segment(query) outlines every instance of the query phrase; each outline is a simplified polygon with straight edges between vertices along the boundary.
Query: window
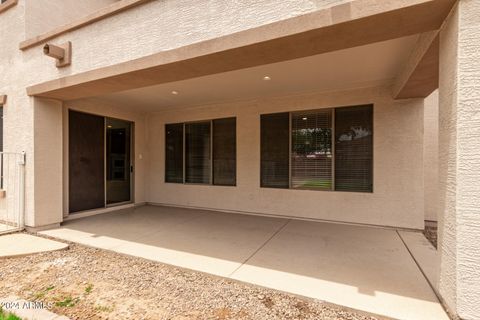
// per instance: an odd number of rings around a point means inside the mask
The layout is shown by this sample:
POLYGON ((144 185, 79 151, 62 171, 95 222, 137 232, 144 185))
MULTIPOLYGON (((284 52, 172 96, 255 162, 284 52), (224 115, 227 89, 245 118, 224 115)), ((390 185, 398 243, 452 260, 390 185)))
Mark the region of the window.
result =
POLYGON ((165 127, 166 133, 165 178, 165 182, 180 183, 205 184, 232 186, 236 184, 236 118, 226 118, 206 121, 188 123, 168 124, 165 127))
POLYGON ((289 113, 279 113, 275 114, 261 115, 261 187, 288 188, 289 184, 289 113))
POLYGON ((331 189, 332 185, 332 109, 313 112, 292 113, 292 133, 291 174, 291 188, 308 188, 331 189))
POLYGON ((169 124, 165 126, 166 140, 165 144, 166 148, 165 153, 166 151, 166 165, 165 180, 166 182, 181 183, 183 182, 183 130, 184 124, 169 124))
POLYGON ((373 192, 373 105, 358 106, 285 113, 261 115, 261 187, 305 189, 368 192, 373 192))
POLYGON ((209 120, 208 122, 192 123, 185 124, 185 162, 186 176, 185 181, 188 183, 200 183, 209 184, 211 177, 211 146, 210 142, 211 138, 211 124, 209 120))
POLYGON ((339 108, 335 110, 335 174, 336 190, 343 191, 358 191, 371 192, 373 188, 373 183, 372 179, 373 173, 373 108, 371 107, 353 107, 339 108))
POLYGON ((225 119, 212 120, 213 128, 213 184, 218 185, 236 185, 236 118, 227 118, 225 119))

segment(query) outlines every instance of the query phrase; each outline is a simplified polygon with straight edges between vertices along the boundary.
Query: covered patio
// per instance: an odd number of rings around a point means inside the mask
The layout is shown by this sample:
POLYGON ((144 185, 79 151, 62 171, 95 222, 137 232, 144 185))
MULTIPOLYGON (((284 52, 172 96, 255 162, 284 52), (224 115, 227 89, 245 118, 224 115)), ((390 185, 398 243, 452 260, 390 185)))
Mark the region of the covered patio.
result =
MULTIPOLYGON (((379 1, 359 0, 228 34, 209 35, 200 39, 185 39, 169 47, 160 35, 170 36, 164 32, 145 37, 149 42, 132 43, 130 34, 125 45, 113 50, 109 42, 88 38, 89 46, 75 45, 70 71, 33 82, 27 87, 36 128, 32 148, 35 152, 35 177, 27 181, 26 226, 50 236, 314 298, 397 319, 448 319, 434 291, 439 293, 451 313, 472 320, 478 313, 478 207, 478 142, 473 138, 478 130, 476 82, 470 80, 470 70, 477 67, 477 52, 468 39, 477 39, 476 28, 469 28, 478 7, 473 2, 451 0, 379 1), (427 99, 438 88, 436 130, 431 130, 438 141, 438 155, 428 162, 428 122, 424 114, 427 99), (433 249, 422 235, 428 205, 435 206, 439 225, 439 251, 433 249), (425 178, 425 173, 437 162, 437 183, 425 178), (130 209, 84 218, 88 215, 119 209, 111 206, 127 204, 130 209), (122 199, 115 199, 111 188, 122 183, 122 199), (112 130, 125 137, 113 148, 112 130), (430 188, 438 193, 438 199, 428 198, 430 188)), ((32 56, 31 64, 45 65, 39 50, 32 48, 26 53, 32 56)), ((65 41, 87 43, 81 32, 64 35, 65 41)))
POLYGON ((299 220, 265 216, 258 216, 193 209, 146 205, 79 219, 67 219, 60 228, 40 232, 45 235, 86 245, 207 273, 329 302, 395 319, 448 319, 434 292, 410 252, 418 253, 423 251, 418 260, 435 251, 421 233, 376 227, 299 220))

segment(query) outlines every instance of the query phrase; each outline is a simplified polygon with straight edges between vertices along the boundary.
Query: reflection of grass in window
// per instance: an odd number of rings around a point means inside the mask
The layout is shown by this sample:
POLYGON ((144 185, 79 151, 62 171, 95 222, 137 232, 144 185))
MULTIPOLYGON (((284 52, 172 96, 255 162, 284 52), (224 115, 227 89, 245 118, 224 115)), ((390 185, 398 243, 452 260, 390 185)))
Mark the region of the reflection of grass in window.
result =
POLYGON ((360 182, 356 183, 348 182, 350 183, 338 183, 337 181, 336 188, 335 186, 336 191, 343 191, 362 192, 372 192, 372 187, 371 185, 367 185, 360 182))
POLYGON ((332 183, 330 180, 320 179, 313 179, 305 181, 301 187, 306 188, 314 188, 327 189, 331 189, 332 185, 332 183))

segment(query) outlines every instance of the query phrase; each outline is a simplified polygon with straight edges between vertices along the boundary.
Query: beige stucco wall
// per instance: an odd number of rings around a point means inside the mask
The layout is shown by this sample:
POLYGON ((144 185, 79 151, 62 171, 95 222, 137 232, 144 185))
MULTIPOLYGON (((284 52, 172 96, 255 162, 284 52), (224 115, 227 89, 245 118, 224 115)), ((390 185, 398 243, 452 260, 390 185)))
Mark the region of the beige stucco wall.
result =
POLYGON ((478 319, 480 312, 480 145, 480 118, 479 114, 480 94, 480 2, 476 0, 460 0, 456 8, 441 31, 440 46, 440 173, 440 198, 439 233, 440 245, 439 252, 441 256, 439 290, 448 307, 459 315, 461 319, 471 320, 478 319))
POLYGON ((423 166, 413 164, 421 164, 423 156, 423 100, 392 101, 387 90, 379 88, 369 88, 342 92, 320 93, 207 106, 158 113, 148 117, 149 175, 147 197, 149 202, 165 204, 297 217, 423 229, 423 166), (374 103, 374 193, 366 193, 273 189, 260 187, 260 114, 266 113, 362 104, 374 103), (226 117, 237 116, 237 187, 173 184, 164 182, 164 124, 169 123, 226 117))
POLYGON ((84 100, 69 101, 64 104, 63 113, 63 173, 64 177, 63 184, 63 212, 64 216, 68 215, 68 110, 75 110, 98 115, 130 121, 134 123, 134 141, 132 159, 134 163, 134 179, 133 202, 137 204, 142 204, 146 202, 145 191, 146 166, 148 158, 148 148, 146 144, 146 123, 145 125, 146 114, 136 111, 134 107, 127 108, 111 104, 107 102, 94 99, 82 99, 84 100))
POLYGON ((26 38, 30 38, 49 31, 60 26, 76 20, 108 5, 118 1, 119 0, 34 0, 25 0, 26 16, 25 22, 26 38))
POLYGON ((438 209, 438 145, 438 137, 439 133, 438 118, 439 107, 438 96, 438 90, 435 90, 430 96, 425 99, 424 108, 424 176, 425 198, 425 220, 432 221, 437 221, 438 209))
POLYGON ((269 0, 245 1, 199 0, 193 6, 191 0, 156 0, 144 4, 59 36, 48 42, 61 44, 67 41, 72 41, 72 65, 66 68, 57 69, 52 59, 43 56, 41 44, 30 48, 23 52, 25 68, 38 71, 29 75, 28 83, 33 85, 48 80, 119 63, 152 54, 215 38, 308 13, 338 4, 349 2, 351 0, 308 0, 286 1, 269 0))
MULTIPOLYGON (((152 1, 50 40, 51 43, 73 42, 72 65, 61 69, 56 68, 54 60, 43 55, 41 43, 24 51, 18 49, 19 43, 29 37, 26 30, 27 22, 26 16, 33 17, 34 13, 28 11, 30 4, 26 2, 38 0, 19 0, 17 5, 0 14, 0 37, 2 44, 0 48, 0 94, 8 94, 8 102, 4 109, 4 145, 6 151, 15 152, 25 151, 27 155, 25 195, 26 225, 31 226, 39 225, 35 220, 35 216, 44 216, 44 221, 52 222, 62 215, 40 202, 50 202, 48 193, 38 191, 43 195, 36 200, 36 190, 57 190, 65 183, 59 179, 53 187, 48 180, 43 181, 34 179, 36 169, 41 170, 35 164, 35 152, 42 157, 44 163, 59 166, 52 154, 49 163, 48 148, 35 148, 34 129, 34 119, 35 99, 27 96, 26 91, 27 87, 41 82, 130 60, 166 50, 213 38, 314 11, 319 9, 349 1, 345 0, 307 0, 278 2, 273 0, 227 2, 223 1, 203 0, 192 6, 189 0, 174 0, 152 1)), ((38 103, 37 117, 42 117, 41 112, 48 112, 49 103, 38 103)), ((51 126, 58 129, 57 135, 62 136, 62 130, 55 122, 51 126)), ((29 30, 40 30, 42 25, 29 30)), ((41 145, 48 145, 48 141, 43 141, 41 145)), ((51 171, 58 172, 58 166, 51 171)))
POLYGON ((34 186, 34 160, 33 151, 34 147, 33 108, 33 99, 26 95, 25 90, 28 74, 23 67, 24 62, 23 58, 18 49, 18 43, 25 39, 25 19, 24 4, 22 0, 18 4, 5 11, 0 14, 0 37, 2 44, 0 48, 0 94, 7 94, 7 103, 4 107, 4 151, 11 152, 18 152, 25 151, 27 156, 26 175, 26 180, 25 207, 27 214, 25 218, 27 224, 34 224, 34 196, 33 192, 34 186))
POLYGON ((33 218, 34 224, 43 226, 57 223, 61 221, 62 193, 62 183, 63 179, 62 172, 62 136, 61 132, 62 124, 62 102, 53 100, 35 98, 34 105, 34 159, 33 163, 34 167, 34 188, 35 192, 34 203, 34 210, 40 212, 47 212, 50 214, 36 215, 33 218))

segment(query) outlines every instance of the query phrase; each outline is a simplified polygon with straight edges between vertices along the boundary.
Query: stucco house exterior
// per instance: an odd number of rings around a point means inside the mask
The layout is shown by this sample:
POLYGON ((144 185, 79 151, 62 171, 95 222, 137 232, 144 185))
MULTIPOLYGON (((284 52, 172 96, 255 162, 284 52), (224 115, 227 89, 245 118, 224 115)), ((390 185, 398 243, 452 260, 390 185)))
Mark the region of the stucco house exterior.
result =
POLYGON ((173 206, 398 228, 422 230, 427 222, 438 220, 440 265, 439 293, 447 308, 463 319, 480 319, 480 141, 480 1, 474 0, 303 0, 292 1, 86 0, 2 0, 0 7, 0 103, 2 111, 3 152, 16 155, 10 165, 22 165, 15 188, 2 194, 4 206, 22 216, 23 224, 32 231, 53 228, 72 216, 84 216, 145 204, 173 206))

